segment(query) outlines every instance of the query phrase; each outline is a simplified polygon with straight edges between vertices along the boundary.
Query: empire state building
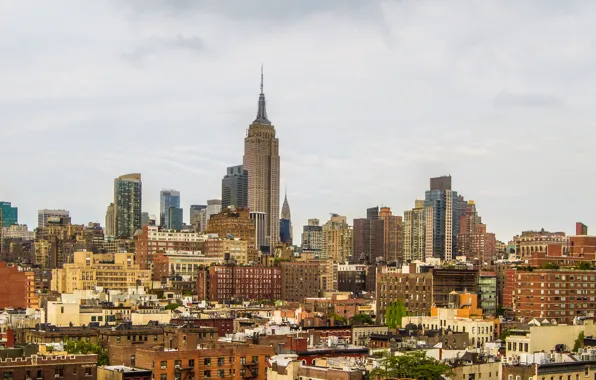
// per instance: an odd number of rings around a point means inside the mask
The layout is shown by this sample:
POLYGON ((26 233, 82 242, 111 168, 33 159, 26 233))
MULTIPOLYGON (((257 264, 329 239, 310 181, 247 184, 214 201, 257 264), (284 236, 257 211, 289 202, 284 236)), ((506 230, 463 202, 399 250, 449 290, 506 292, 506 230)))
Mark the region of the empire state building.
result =
POLYGON ((259 96, 257 116, 247 130, 244 146, 243 167, 248 173, 248 206, 251 212, 263 212, 265 216, 265 241, 269 243, 271 253, 273 253, 275 245, 279 240, 279 228, 280 174, 280 167, 279 144, 278 138, 276 138, 275 129, 267 117, 265 96, 263 92, 263 73, 261 68, 261 91, 259 96))

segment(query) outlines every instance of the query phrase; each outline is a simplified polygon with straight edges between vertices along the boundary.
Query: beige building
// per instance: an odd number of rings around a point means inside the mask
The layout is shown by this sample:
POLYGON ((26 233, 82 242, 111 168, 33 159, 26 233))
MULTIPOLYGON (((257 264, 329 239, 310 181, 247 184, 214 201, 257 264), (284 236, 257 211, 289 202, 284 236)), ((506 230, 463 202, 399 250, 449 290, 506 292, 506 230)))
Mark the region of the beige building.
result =
POLYGON ((115 218, 114 209, 114 203, 110 203, 107 208, 105 220, 105 236, 108 238, 114 238, 115 234, 114 223, 115 218))
POLYGON ((554 325, 547 323, 541 326, 537 325, 531 325, 510 330, 511 335, 506 338, 506 361, 510 363, 518 362, 523 356, 540 352, 549 352, 555 349, 556 344, 564 344, 569 349, 573 349, 574 343, 581 331, 586 336, 594 336, 596 333, 596 327, 592 320, 586 320, 580 325, 554 325))
POLYGON ((542 230, 540 231, 523 231, 522 234, 514 237, 515 253, 520 258, 527 256, 534 252, 546 252, 548 245, 556 244, 565 245, 567 242, 567 238, 565 232, 550 232, 542 230))
POLYGON ((265 96, 263 92, 263 75, 261 71, 261 92, 259 97, 257 117, 248 128, 244 146, 243 167, 248 173, 248 207, 251 212, 265 212, 265 237, 270 247, 274 247, 279 240, 280 194, 280 167, 279 142, 276 136, 275 129, 267 117, 265 96))
POLYGON ((321 255, 323 259, 329 258, 336 262, 342 263, 347 262, 352 255, 353 245, 353 228, 347 224, 347 217, 333 214, 328 222, 322 226, 323 243, 323 247, 321 255))
POLYGON ((148 286, 151 282, 151 270, 141 270, 139 265, 134 263, 134 254, 130 253, 100 254, 94 254, 90 252, 83 251, 74 253, 74 262, 65 264, 62 269, 52 269, 52 275, 51 290, 63 293, 71 293, 75 290, 80 290, 93 289, 97 287, 101 287, 107 289, 127 291, 129 287, 142 286, 148 286))
POLYGON ((419 260, 424 261, 425 257, 425 238, 426 240, 425 229, 424 200, 415 200, 415 207, 404 212, 403 227, 403 258, 404 262, 419 260))
POLYGON ((386 335, 388 332, 388 325, 363 325, 359 326, 355 325, 352 328, 352 344, 360 346, 368 346, 371 334, 377 334, 386 335))
POLYGON ((501 362, 488 362, 486 363, 482 363, 458 366, 451 369, 452 373, 451 379, 500 379, 499 375, 501 367, 501 362))
POLYGON ((35 258, 36 262, 35 263, 39 265, 43 268, 49 268, 51 261, 50 256, 52 252, 52 247, 51 243, 47 240, 39 240, 34 242, 35 248, 35 258))

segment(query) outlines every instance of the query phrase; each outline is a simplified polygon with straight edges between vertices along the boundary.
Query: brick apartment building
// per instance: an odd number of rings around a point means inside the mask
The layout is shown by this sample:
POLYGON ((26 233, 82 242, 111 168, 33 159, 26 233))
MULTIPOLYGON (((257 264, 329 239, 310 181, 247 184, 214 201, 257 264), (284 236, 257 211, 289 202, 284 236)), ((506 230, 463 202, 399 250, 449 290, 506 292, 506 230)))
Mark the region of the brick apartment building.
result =
POLYGON ((591 316, 596 306, 596 271, 592 270, 564 269, 546 269, 536 268, 532 270, 512 269, 506 270, 506 283, 504 298, 504 302, 511 302, 511 308, 516 318, 524 318, 528 320, 535 318, 553 320, 560 324, 571 324, 576 317, 591 316))
POLYGON ((164 350, 163 348, 141 349, 137 351, 136 365, 141 368, 152 369, 155 379, 192 378, 196 379, 209 378, 234 379, 248 379, 265 380, 267 376, 268 359, 274 355, 273 347, 243 344, 229 344, 221 343, 212 348, 184 350, 164 350))
POLYGON ((233 300, 278 300, 282 298, 282 271, 280 267, 256 266, 215 265, 199 271, 197 275, 197 293, 200 299, 206 299, 221 302, 233 300))
POLYGON ((421 271, 417 273, 414 265, 410 265, 409 272, 404 273, 388 271, 381 269, 377 274, 377 323, 384 323, 386 310, 394 301, 403 300, 408 315, 428 315, 433 304, 438 307, 447 307, 449 303, 449 294, 453 291, 466 291, 476 294, 478 286, 478 271, 466 269, 449 269, 421 267, 421 271))
POLYGON ((226 334, 230 334, 234 332, 234 318, 176 318, 171 320, 170 324, 175 326, 186 325, 191 325, 197 327, 199 326, 204 327, 213 327, 217 329, 217 334, 220 336, 225 336, 226 334))
POLYGON ((91 355, 46 356, 42 357, 35 356, 0 359, 0 378, 5 379, 34 379, 53 380, 57 378, 64 380, 97 379, 97 355, 91 355))
POLYGON ((282 281, 281 290, 281 296, 284 301, 295 302, 303 302, 305 298, 312 297, 318 297, 320 288, 320 263, 316 261, 305 261, 303 262, 298 261, 294 262, 281 262, 281 277, 282 281))
POLYGON ((0 309, 9 308, 21 308, 38 307, 38 300, 35 291, 35 286, 34 273, 22 271, 15 265, 9 265, 4 261, 0 261, 0 277, 5 284, 10 284, 10 286, 0 286, 0 309))
POLYGON ((153 255, 159 251, 166 251, 170 250, 177 251, 203 252, 204 248, 204 244, 207 236, 202 234, 189 231, 180 231, 164 230, 155 226, 144 226, 139 234, 135 236, 136 251, 136 262, 140 265, 141 269, 150 269, 152 266, 153 255))

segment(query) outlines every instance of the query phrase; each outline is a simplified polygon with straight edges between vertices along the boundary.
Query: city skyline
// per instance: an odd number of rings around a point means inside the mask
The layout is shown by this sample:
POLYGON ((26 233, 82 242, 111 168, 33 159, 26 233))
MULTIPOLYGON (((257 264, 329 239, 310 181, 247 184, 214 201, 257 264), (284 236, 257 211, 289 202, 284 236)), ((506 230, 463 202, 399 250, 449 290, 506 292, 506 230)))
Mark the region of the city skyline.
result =
POLYGON ((305 3, 291 19, 280 17, 259 2, 252 11, 242 15, 224 5, 211 5, 207 15, 201 5, 182 5, 161 13, 160 1, 151 6, 93 4, 86 11, 42 4, 39 12, 53 17, 30 16, 39 27, 26 32, 15 25, 25 5, 9 4, 0 18, 12 37, 0 37, 0 48, 11 52, 0 75, 6 91, 0 94, 0 104, 5 120, 0 136, 11 141, 4 153, 19 159, 21 164, 4 168, 9 182, 0 189, 0 198, 19 208, 19 221, 34 228, 38 209, 70 209, 74 223, 103 222, 107 205, 112 201, 112 179, 124 173, 143 173, 143 211, 158 215, 157 194, 162 187, 173 187, 185 194, 181 207, 188 213, 189 205, 220 197, 220 178, 226 167, 237 164, 247 120, 254 116, 255 78, 261 61, 267 67, 268 94, 281 144, 282 187, 289 187, 295 237, 310 217, 326 222, 331 211, 347 216, 350 224, 373 204, 390 206, 396 216, 412 208, 414 200, 423 198, 428 178, 452 174, 455 189, 477 204, 484 221, 501 241, 528 229, 562 230, 572 234, 575 220, 595 225, 596 202, 576 190, 595 188, 594 179, 576 174, 587 172, 594 155, 586 142, 591 138, 590 68, 596 59, 585 36, 593 35, 594 6, 587 4, 548 5, 492 3, 484 9, 435 4, 435 11, 444 16, 438 23, 425 3, 378 3, 334 5, 305 3), (211 26, 220 19, 221 45, 207 38, 200 19, 211 26), (458 29, 458 13, 473 15, 474 39, 465 26, 458 29), (113 30, 100 32, 92 21, 112 19, 113 30), (58 146, 68 139, 69 154, 46 148, 48 143, 58 146), (47 34, 51 17, 61 20, 62 27, 47 34), (75 29, 85 41, 62 42, 75 29), (231 42, 230 23, 236 24, 240 42, 231 42), (26 38, 38 42, 19 47, 10 41, 26 38), (510 12, 519 13, 531 21, 508 20, 510 12), (280 33, 278 38, 262 31, 263 23, 280 33), (82 31, 70 20, 81 20, 90 26, 82 31), (519 40, 527 29, 543 31, 519 40), (350 27, 355 19, 362 30, 356 35, 350 27), (496 32, 506 19, 511 26, 500 34, 496 32), (573 19, 575 29, 561 23, 565 18, 573 19), (49 176, 44 191, 39 191, 39 182, 49 176), (26 175, 18 169, 22 165, 32 168, 26 175), (108 47, 100 42, 105 39, 115 43, 108 47), (129 33, 142 25, 140 34, 129 33))

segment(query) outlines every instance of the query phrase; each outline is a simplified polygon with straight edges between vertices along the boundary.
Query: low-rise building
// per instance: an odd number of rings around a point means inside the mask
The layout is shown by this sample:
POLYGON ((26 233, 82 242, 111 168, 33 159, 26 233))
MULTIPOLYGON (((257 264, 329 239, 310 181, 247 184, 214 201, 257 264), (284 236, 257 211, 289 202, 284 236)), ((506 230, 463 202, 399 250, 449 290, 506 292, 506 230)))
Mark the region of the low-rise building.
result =
POLYGON ((97 379, 100 380, 152 380, 152 371, 144 369, 137 368, 121 365, 114 365, 110 366, 99 367, 97 373, 97 379))

